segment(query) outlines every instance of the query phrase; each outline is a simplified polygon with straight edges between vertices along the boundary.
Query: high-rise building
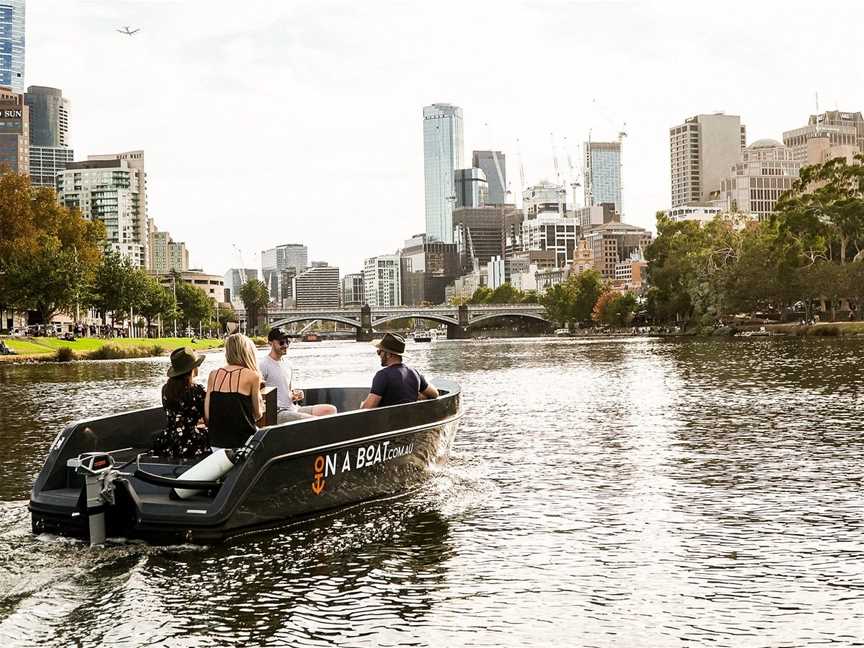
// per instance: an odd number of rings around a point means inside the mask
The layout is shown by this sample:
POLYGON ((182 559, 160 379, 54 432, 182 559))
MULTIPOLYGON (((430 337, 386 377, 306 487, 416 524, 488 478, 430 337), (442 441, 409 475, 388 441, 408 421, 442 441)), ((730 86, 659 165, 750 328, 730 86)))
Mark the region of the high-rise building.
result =
POLYGON ((91 159, 87 161, 70 163, 57 177, 58 200, 65 206, 78 209, 87 220, 99 219, 105 224, 106 238, 113 248, 129 258, 136 267, 147 269, 149 253, 149 230, 146 217, 142 213, 145 202, 142 192, 146 186, 143 169, 133 168, 128 159, 91 159))
POLYGON ((574 209, 572 215, 583 230, 598 225, 610 222, 620 222, 620 213, 616 209, 614 203, 603 203, 574 209))
POLYGON ((597 226, 586 232, 584 237, 590 250, 594 265, 594 269, 601 273, 604 279, 615 280, 616 265, 621 261, 628 259, 636 252, 641 258, 643 250, 652 242, 652 233, 639 227, 623 223, 612 222, 597 226))
POLYGON ((793 159, 793 152, 781 143, 770 139, 761 139, 746 148, 741 161, 732 166, 729 174, 721 183, 721 197, 728 211, 755 215, 761 220, 767 219, 774 212, 776 203, 782 193, 791 189, 800 172, 802 162, 793 159))
POLYGON ((686 119, 683 124, 670 128, 671 188, 672 207, 695 203, 705 203, 719 195, 721 180, 726 177, 731 166, 740 161, 742 152, 746 145, 746 127, 740 123, 740 116, 717 113, 709 115, 703 114, 686 119))
POLYGON ((561 217, 554 213, 544 212, 533 219, 524 221, 522 225, 522 244, 524 250, 550 250, 555 252, 556 267, 562 268, 571 264, 574 259, 574 252, 580 233, 580 228, 575 218, 561 217))
POLYGON ((69 145, 69 102, 63 97, 60 89, 38 86, 29 86, 24 100, 29 110, 30 140, 29 150, 31 183, 35 186, 41 186, 55 188, 57 174, 65 169, 66 165, 74 160, 74 154, 69 145))
POLYGON ((258 280, 258 270, 253 268, 231 268, 224 274, 224 285, 230 292, 230 301, 236 305, 242 305, 240 294, 241 287, 250 280, 254 279, 258 280))
POLYGON ((622 146, 620 142, 597 142, 589 141, 584 144, 585 158, 585 206, 591 206, 606 203, 613 203, 619 215, 622 211, 621 162, 622 146))
MULTIPOLYGON (((135 196, 137 203, 133 216, 135 220, 132 229, 132 237, 136 245, 143 246, 144 258, 141 267, 149 269, 148 218, 147 176, 145 169, 144 151, 140 150, 119 153, 87 156, 88 162, 125 162, 129 172, 125 176, 126 180, 135 184, 129 188, 135 196)), ((120 164, 113 167, 119 169, 120 164)))
POLYGON ((169 233, 151 228, 148 240, 149 245, 150 271, 154 274, 167 274, 173 271, 180 272, 185 272, 189 270, 189 255, 184 242, 174 242, 169 233))
POLYGON ((29 112, 22 95, 6 89, 0 88, 0 165, 6 165, 14 172, 22 174, 29 174, 29 112))
POLYGON ((25 90, 25 0, 0 0, 0 87, 9 89, 18 94, 23 94, 25 90))
POLYGON ((424 160, 425 206, 426 233, 431 240, 437 240, 449 243, 453 243, 453 227, 452 216, 455 200, 454 173, 456 169, 462 167, 463 151, 463 125, 461 108, 448 104, 435 104, 423 107, 424 160))
POLYGON ((461 208, 454 211, 454 222, 458 251, 462 259, 462 268, 467 270, 473 267, 475 259, 477 265, 486 265, 494 256, 504 256, 505 222, 507 215, 517 211, 515 207, 500 205, 475 208, 461 208))
POLYGON ((406 305, 413 305, 425 303, 438 304, 443 302, 446 285, 458 275, 459 259, 456 244, 439 241, 430 241, 425 234, 419 234, 406 241, 401 253, 401 304, 406 305))
POLYGON ((457 169, 455 172, 455 194, 456 198, 455 205, 456 209, 464 207, 481 207, 485 204, 488 197, 488 185, 484 172, 478 168, 473 168, 469 169, 457 169))
POLYGON ((342 279, 342 306, 357 306, 365 304, 363 272, 359 273, 353 273, 345 275, 342 279))
POLYGON ((298 308, 338 308, 340 304, 340 291, 339 268, 319 265, 311 267, 297 275, 294 279, 294 299, 298 308))
POLYGON ((472 151, 472 167, 483 169, 488 185, 488 197, 486 203, 492 205, 508 204, 506 173, 506 157, 501 151, 472 151))
POLYGON ((58 147, 69 147, 69 101, 63 97, 62 90, 55 88, 39 86, 29 86, 25 95, 25 102, 29 108, 30 132, 30 143, 35 146, 58 147))
POLYGON ((364 293, 367 303, 372 307, 401 306, 401 259, 399 255, 381 255, 375 257, 371 257, 364 260, 363 276, 364 280, 364 293))
POLYGON ((566 187, 541 180, 540 184, 530 186, 523 190, 522 201, 522 208, 526 219, 532 219, 542 212, 552 212, 564 217, 566 210, 566 187))
POLYGON ((296 276, 303 272, 309 265, 308 260, 308 248, 302 244, 291 243, 281 245, 262 251, 261 256, 262 279, 267 287, 271 299, 281 302, 285 296, 282 292, 281 273, 286 270, 293 269, 296 276))
MULTIPOLYGON (((841 149, 841 154, 845 157, 852 152, 859 153, 864 151, 864 117, 861 112, 827 111, 817 115, 810 115, 807 126, 783 132, 783 143, 791 151, 793 159, 808 164, 820 163, 822 159, 813 159, 812 146, 807 147, 811 140, 825 140, 826 144, 816 147, 820 149, 830 148, 841 149)), ((819 157, 833 157, 829 155, 819 157)))

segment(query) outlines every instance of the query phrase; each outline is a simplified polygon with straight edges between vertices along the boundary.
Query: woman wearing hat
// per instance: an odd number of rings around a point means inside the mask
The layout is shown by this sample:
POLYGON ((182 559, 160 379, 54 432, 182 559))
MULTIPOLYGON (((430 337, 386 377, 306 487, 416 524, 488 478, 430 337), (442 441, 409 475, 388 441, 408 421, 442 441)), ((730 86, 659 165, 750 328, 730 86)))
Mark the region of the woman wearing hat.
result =
POLYGON ((207 428, 203 426, 205 389, 193 380, 198 374, 198 368, 205 358, 189 348, 183 347, 171 352, 171 365, 167 372, 168 380, 162 390, 162 402, 165 414, 166 427, 155 436, 153 447, 155 455, 188 458, 209 454, 211 450, 207 428))

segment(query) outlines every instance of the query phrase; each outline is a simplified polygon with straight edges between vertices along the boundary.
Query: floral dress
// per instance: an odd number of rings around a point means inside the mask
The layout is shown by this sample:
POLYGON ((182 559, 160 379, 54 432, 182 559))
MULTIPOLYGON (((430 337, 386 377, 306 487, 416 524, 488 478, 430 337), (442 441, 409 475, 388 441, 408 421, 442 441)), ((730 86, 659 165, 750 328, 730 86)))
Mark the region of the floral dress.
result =
POLYGON ((180 458, 189 458, 211 453, 210 442, 207 429, 197 427, 198 422, 204 415, 204 403, 206 392, 203 386, 193 383, 184 393, 178 402, 169 407, 163 391, 162 400, 166 422, 165 428, 155 435, 153 445, 153 450, 156 455, 180 458))

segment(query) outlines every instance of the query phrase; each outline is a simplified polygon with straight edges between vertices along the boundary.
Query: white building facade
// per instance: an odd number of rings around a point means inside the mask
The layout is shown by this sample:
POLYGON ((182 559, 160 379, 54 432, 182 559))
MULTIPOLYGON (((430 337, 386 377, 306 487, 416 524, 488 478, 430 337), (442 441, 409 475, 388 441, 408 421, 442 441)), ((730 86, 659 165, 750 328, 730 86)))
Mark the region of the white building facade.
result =
POLYGON ((721 182, 721 194, 727 211, 756 215, 760 221, 766 219, 775 211, 776 203, 782 193, 789 190, 799 175, 802 163, 794 159, 794 152, 776 140, 764 139, 755 142, 744 151, 742 161, 732 166, 730 175, 721 182))
POLYGON ((382 255, 365 259, 363 272, 364 290, 366 301, 370 306, 402 306, 401 291, 401 255, 395 255, 382 255))
POLYGON ((71 163, 58 175, 57 184, 58 200, 67 207, 77 209, 89 220, 101 220, 105 226, 107 241, 111 247, 130 259, 134 266, 148 270, 149 245, 147 220, 143 213, 145 202, 140 190, 145 184, 143 170, 130 167, 127 160, 90 160, 83 162, 71 163))

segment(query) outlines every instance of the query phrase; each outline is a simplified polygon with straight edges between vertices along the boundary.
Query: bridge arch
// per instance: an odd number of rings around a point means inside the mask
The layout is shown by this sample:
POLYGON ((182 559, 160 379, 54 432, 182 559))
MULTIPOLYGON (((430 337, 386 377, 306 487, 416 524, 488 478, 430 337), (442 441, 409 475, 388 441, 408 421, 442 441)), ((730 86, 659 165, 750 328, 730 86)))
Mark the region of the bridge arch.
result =
POLYGON ((361 328, 361 322, 346 317, 334 316, 327 316, 323 315, 317 316, 313 314, 309 315, 304 314, 281 319, 273 322, 268 325, 273 328, 298 322, 319 320, 324 321, 331 321, 349 325, 357 329, 361 328))
POLYGON ((471 319, 468 324, 469 328, 478 323, 488 320, 505 317, 518 317, 540 321, 551 325, 552 322, 538 313, 524 312, 514 312, 510 313, 506 312, 500 312, 489 314, 479 315, 471 319))
POLYGON ((426 313, 412 312, 401 313, 383 316, 372 321, 372 326, 377 327, 385 323, 396 320, 413 318, 414 319, 423 319, 451 325, 458 325, 459 323, 457 318, 450 317, 426 313))

